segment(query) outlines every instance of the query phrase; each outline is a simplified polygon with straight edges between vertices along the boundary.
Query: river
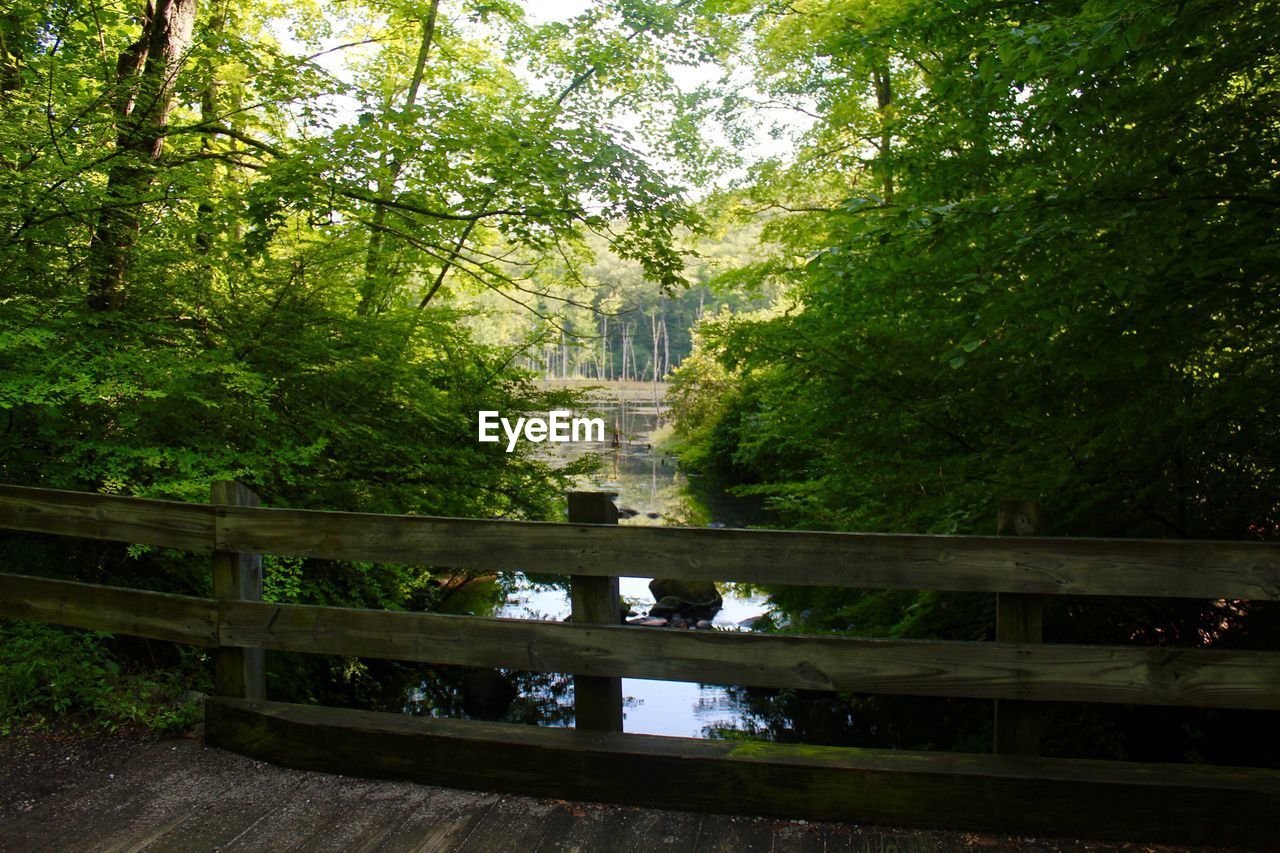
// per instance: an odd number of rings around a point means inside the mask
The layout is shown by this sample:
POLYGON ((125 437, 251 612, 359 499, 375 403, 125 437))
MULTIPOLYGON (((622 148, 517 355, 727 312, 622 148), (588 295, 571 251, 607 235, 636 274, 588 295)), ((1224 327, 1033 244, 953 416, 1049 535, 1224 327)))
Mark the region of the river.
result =
MULTIPOLYGON (((563 465, 588 453, 604 460, 599 472, 578 482, 578 488, 616 493, 615 502, 623 511, 622 525, 684 525, 744 527, 761 517, 758 504, 702 487, 697 501, 691 496, 688 481, 673 457, 654 447, 654 436, 664 421, 663 387, 631 385, 600 390, 592 396, 591 413, 600 415, 610 427, 604 441, 546 446, 549 460, 563 465)), ((623 678, 624 728, 627 732, 704 738, 740 726, 743 712, 730 690, 722 686, 623 678)), ((456 598, 449 610, 512 618, 562 620, 571 613, 567 591, 561 586, 532 584, 526 577, 516 574, 479 582, 474 594, 456 598)), ((501 719, 553 725, 572 725, 572 679, 557 674, 503 673, 520 691, 501 719)), ((714 630, 745 630, 769 608, 765 597, 734 584, 720 584, 724 604, 713 620, 714 630)), ((424 683, 410 696, 409 713, 455 714, 459 703, 443 701, 440 683, 424 683)), ((654 603, 647 586, 652 577, 621 577, 621 594, 641 615, 654 603)), ((637 627, 633 630, 669 630, 673 629, 637 627)))
MULTIPOLYGON (((596 397, 593 408, 618 436, 617 446, 608 434, 605 441, 556 445, 553 452, 567 462, 584 454, 599 454, 605 462, 601 471, 580 484, 583 489, 616 492, 615 501, 628 517, 619 521, 624 525, 674 525, 705 524, 734 527, 745 526, 758 518, 760 509, 751 503, 719 492, 696 501, 689 495, 688 482, 674 458, 653 447, 654 433, 662 426, 665 413, 661 386, 653 390, 644 386, 626 389, 607 389, 596 397)), ((701 737, 736 717, 728 692, 722 686, 623 678, 625 732, 701 737)), ((523 582, 514 589, 497 616, 562 619, 571 611, 566 593, 560 589, 534 588, 523 582)), ((732 630, 764 613, 768 605, 764 598, 734 585, 720 585, 725 603, 712 622, 717 629, 732 630)), ((654 603, 647 586, 652 577, 621 577, 620 592, 640 614, 654 603)), ((657 628, 639 628, 635 630, 665 630, 657 628)))

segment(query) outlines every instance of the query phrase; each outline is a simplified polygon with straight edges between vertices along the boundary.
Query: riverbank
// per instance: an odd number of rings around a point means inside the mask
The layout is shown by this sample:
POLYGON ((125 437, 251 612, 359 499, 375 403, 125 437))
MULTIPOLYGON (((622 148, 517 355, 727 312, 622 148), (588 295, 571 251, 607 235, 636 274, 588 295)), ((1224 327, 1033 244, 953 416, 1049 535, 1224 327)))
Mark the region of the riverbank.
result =
POLYGON ((593 399, 620 400, 630 402, 664 402, 670 383, 661 382, 579 379, 546 379, 537 381, 540 388, 554 390, 589 390, 593 399))
MULTIPOLYGON (((548 449, 548 457, 562 464, 590 453, 602 461, 599 470, 578 482, 580 488, 614 494, 624 525, 683 526, 745 526, 754 520, 753 506, 724 494, 705 495, 701 501, 693 499, 675 458, 657 448, 655 436, 664 421, 667 383, 599 382, 592 380, 553 380, 542 383, 546 387, 591 389, 589 398, 593 413, 603 416, 611 431, 605 441, 558 445, 548 449)), ((632 733, 705 738, 741 728, 743 713, 724 686, 638 679, 623 679, 625 730, 632 733)), ((565 588, 533 585, 518 577, 509 587, 506 601, 492 616, 562 621, 571 611, 565 588)), ((722 585, 723 603, 711 621, 718 630, 739 630, 741 624, 758 622, 769 607, 763 597, 737 585, 722 585)), ((572 718, 572 700, 561 679, 518 675, 520 686, 535 693, 520 705, 537 705, 553 715, 539 719, 544 724, 568 724, 572 718)), ((653 577, 620 577, 620 593, 638 614, 647 612, 655 603, 648 586, 653 577)), ((661 576, 662 565, 654 564, 653 574, 661 576)), ((416 712, 422 705, 417 700, 410 705, 416 712)))

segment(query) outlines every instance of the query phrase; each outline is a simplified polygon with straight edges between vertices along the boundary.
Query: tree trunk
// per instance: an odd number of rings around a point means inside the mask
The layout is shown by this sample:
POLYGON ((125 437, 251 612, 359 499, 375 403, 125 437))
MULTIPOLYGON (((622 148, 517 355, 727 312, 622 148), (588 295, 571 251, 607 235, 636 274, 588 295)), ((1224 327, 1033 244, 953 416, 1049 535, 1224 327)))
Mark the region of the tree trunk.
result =
MULTIPOLYGON (((384 230, 387 206, 380 204, 374 206, 365 266, 365 282, 361 293, 360 314, 374 313, 385 308, 388 291, 383 282, 385 275, 384 230)), ((427 60, 434 36, 439 0, 433 0, 423 24, 422 37, 414 71, 406 98, 406 109, 415 105, 420 90, 427 60)), ((377 189, 378 198, 391 199, 404 165, 394 160, 388 165, 383 151, 377 189)))
POLYGON ((93 309, 114 311, 123 305, 125 294, 124 286, 132 249, 140 229, 140 203, 151 182, 156 162, 161 154, 170 110, 173 85, 191 43, 198 0, 157 0, 143 11, 141 38, 120 54, 117 66, 117 154, 108 173, 106 196, 90 245, 90 278, 87 302, 93 309))
POLYGON ((21 87, 22 52, 18 46, 18 20, 16 12, 0 15, 0 104, 9 99, 11 93, 18 91, 21 87))
MULTIPOLYGON (((219 119, 218 104, 221 88, 218 79, 218 67, 215 59, 203 64, 200 70, 205 82, 201 92, 200 115, 201 124, 207 127, 216 123, 219 119)), ((196 248, 199 254, 208 255, 214 245, 216 234, 212 222, 215 211, 211 195, 200 200, 197 209, 197 221, 196 248)), ((227 0, 220 9, 212 11, 205 26, 208 33, 215 38, 221 36, 225 29, 229 10, 227 0)), ((201 147, 203 152, 210 153, 214 150, 215 134, 209 129, 202 134, 201 147)), ((231 139, 231 146, 234 151, 235 140, 231 139)))
POLYGON ((623 324, 621 343, 622 348, 621 381, 627 381, 628 375, 629 324, 623 324))
POLYGON ((600 372, 597 378, 604 380, 610 379, 611 373, 611 353, 609 343, 608 317, 603 315, 600 319, 601 323, 600 364, 600 372))
POLYGON ((653 373, 653 381, 657 381, 660 366, 659 361, 659 353, 660 333, 656 310, 650 317, 651 320, 652 356, 651 360, 653 373))
POLYGON ((671 372, 669 336, 665 319, 665 309, 661 321, 661 331, 663 343, 664 377, 671 372))
POLYGON ((882 182, 883 203, 887 205, 892 204, 894 195, 894 182, 891 161, 891 134, 889 126, 889 108, 892 102, 892 91, 889 67, 887 63, 884 68, 875 72, 875 83, 878 113, 881 127, 881 138, 877 161, 877 166, 882 182))

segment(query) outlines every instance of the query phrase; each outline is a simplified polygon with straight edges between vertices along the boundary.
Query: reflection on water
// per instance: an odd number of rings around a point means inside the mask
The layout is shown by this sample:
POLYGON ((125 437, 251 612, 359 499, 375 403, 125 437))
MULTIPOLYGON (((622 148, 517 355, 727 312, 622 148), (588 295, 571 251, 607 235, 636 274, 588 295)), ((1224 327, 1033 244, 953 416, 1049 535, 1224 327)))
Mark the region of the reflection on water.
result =
POLYGON ((652 399, 625 399, 625 394, 601 399, 594 406, 594 412, 604 419, 608 428, 605 441, 547 445, 547 453, 568 462, 590 454, 602 460, 601 470, 581 484, 582 488, 616 492, 616 503, 627 517, 623 523, 674 526, 704 526, 745 527, 760 521, 762 513, 759 501, 736 497, 712 488, 701 488, 696 501, 692 496, 686 476, 679 471, 675 458, 653 447, 654 436, 664 424, 665 407, 652 399))
MULTIPOLYGON (((724 686, 623 678, 624 727, 627 732, 689 737, 750 739, 830 745, 890 748, 930 748, 980 752, 989 751, 990 701, 979 700, 883 696, 840 697, 830 692, 724 686)), ((548 450, 566 463, 586 453, 600 454, 603 464, 594 476, 584 478, 578 487, 612 492, 629 517, 622 524, 744 527, 765 520, 757 505, 715 492, 712 486, 698 481, 697 499, 673 460, 651 446, 664 412, 652 399, 614 399, 595 404, 612 429, 602 443, 551 445, 548 450)), ((411 667, 382 663, 378 679, 384 693, 379 708, 418 715, 466 717, 551 726, 573 726, 573 684, 570 675, 464 667, 411 667)), ((440 591, 436 604, 440 612, 558 621, 570 614, 567 590, 544 576, 539 584, 518 573, 457 578, 440 591)), ((714 630, 750 630, 743 623, 765 614, 777 625, 790 620, 763 597, 742 586, 720 584, 724 605, 714 619, 714 630)), ((621 594, 641 614, 653 603, 646 577, 620 579, 621 594)), ((677 629, 637 627, 628 630, 647 631, 677 629)))
MULTIPOLYGON (((991 705, 983 701, 880 696, 859 698, 855 704, 830 692, 767 689, 623 678, 624 727, 627 732, 690 737, 728 737, 817 744, 902 748, 935 743, 938 729, 976 733, 977 740, 948 741, 940 746, 981 752, 991 705)), ((628 515, 621 524, 745 527, 764 520, 758 504, 716 492, 709 484, 697 483, 697 499, 674 460, 653 447, 653 435, 662 425, 663 409, 650 398, 620 399, 616 396, 596 402, 596 410, 611 428, 602 443, 547 445, 546 452, 565 463, 592 452, 603 460, 597 474, 584 478, 578 487, 616 493, 616 502, 628 515)), ((405 714, 477 718, 554 726, 573 725, 573 683, 569 675, 460 667, 418 669, 397 696, 405 714)), ((437 605, 442 612, 560 621, 571 612, 566 588, 543 577, 538 584, 519 573, 465 579, 441 596, 437 605)), ((720 584, 724 605, 712 621, 715 630, 750 630, 743 625, 766 613, 779 625, 789 621, 767 599, 740 585, 720 584)), ((620 592, 638 614, 654 603, 648 589, 649 577, 621 578, 620 592)), ((667 628, 636 627, 631 630, 675 630, 667 628)))
MULTIPOLYGON (((603 417, 608 427, 604 441, 543 445, 548 456, 565 464, 591 453, 603 462, 596 473, 580 482, 580 488, 612 492, 624 516, 622 524, 744 527, 760 517, 758 504, 718 493, 694 501, 675 459, 654 448, 654 435, 662 425, 664 408, 651 392, 603 395, 594 402, 592 414, 603 417)), ((492 692, 500 705, 509 688, 493 683, 492 672, 456 667, 433 667, 430 677, 409 691, 405 712, 438 716, 484 716, 511 722, 572 725, 572 678, 562 674, 503 671, 499 674, 514 691, 510 706, 496 714, 485 713, 481 694, 492 692)), ((727 729, 744 730, 747 722, 740 698, 723 686, 623 678, 625 731, 680 736, 707 737, 727 729)), ((474 578, 441 600, 442 611, 527 619, 562 620, 570 614, 568 592, 562 585, 532 582, 521 574, 474 578)), ((738 624, 761 616, 769 606, 767 600, 735 584, 722 584, 723 606, 712 621, 716 630, 746 630, 738 624)), ((647 586, 652 577, 620 578, 621 595, 640 614, 654 603, 647 586)), ((638 627, 633 630, 670 630, 638 627)))
MULTIPOLYGON (((758 513, 751 504, 726 495, 710 506, 692 499, 674 458, 653 447, 655 433, 661 428, 664 411, 661 401, 641 392, 632 396, 618 395, 600 398, 593 410, 607 422, 605 441, 555 445, 551 451, 567 462, 587 454, 597 454, 603 461, 600 471, 580 484, 585 489, 613 492, 625 525, 701 526, 711 524, 735 527, 746 526, 758 513)), ((718 686, 623 678, 624 729, 629 732, 701 737, 736 717, 727 689, 718 686)), ((535 586, 519 580, 498 616, 562 619, 571 611, 567 595, 563 589, 535 586)), ((735 585, 722 585, 723 605, 712 621, 717 628, 735 630, 739 622, 761 615, 768 602, 735 585)), ((647 586, 652 577, 621 577, 619 591, 637 613, 644 613, 654 602, 647 586)), ((661 575, 661 566, 654 566, 655 574, 661 575)), ((665 630, 658 628, 639 628, 635 630, 665 630)))

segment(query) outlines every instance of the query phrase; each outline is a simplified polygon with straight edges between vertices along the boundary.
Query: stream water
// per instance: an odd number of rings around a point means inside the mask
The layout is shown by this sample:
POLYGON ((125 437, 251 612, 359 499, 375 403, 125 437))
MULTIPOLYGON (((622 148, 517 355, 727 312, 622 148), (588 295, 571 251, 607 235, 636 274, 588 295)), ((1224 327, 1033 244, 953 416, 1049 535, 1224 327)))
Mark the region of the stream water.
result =
MULTIPOLYGON (((653 447, 653 435, 662 424, 665 411, 661 399, 642 391, 629 394, 615 392, 599 398, 594 408, 617 435, 616 447, 610 434, 603 442, 558 445, 556 451, 567 461, 586 452, 603 456, 604 466, 598 474, 582 483, 582 488, 612 492, 624 516, 620 524, 745 526, 758 518, 758 507, 721 493, 695 501, 689 494, 686 476, 679 471, 676 460, 653 447)), ((628 732, 703 737, 709 729, 720 728, 737 716, 728 693, 722 686, 623 678, 624 728, 628 732)), ((525 618, 563 619, 569 612, 568 596, 560 589, 536 589, 523 582, 514 589, 498 615, 525 618)), ((723 607, 712 620, 715 628, 731 630, 763 613, 768 605, 764 598, 732 585, 722 585, 723 607)), ((647 586, 652 577, 621 577, 620 593, 641 614, 654 602, 647 586)))
MULTIPOLYGON (((990 751, 990 700, 878 695, 850 697, 822 691, 785 690, 623 678, 624 728, 626 732, 701 738, 741 738, 826 745, 900 749, 946 749, 974 752, 990 751)), ((600 443, 550 445, 551 460, 566 464, 583 454, 595 454, 604 461, 598 472, 576 484, 578 488, 611 492, 627 516, 620 524, 741 527, 769 523, 759 506, 719 492, 711 483, 686 478, 673 459, 654 448, 654 434, 661 427, 665 411, 660 398, 635 388, 614 388, 594 402, 593 408, 612 428, 600 443)), ((573 726, 573 678, 565 674, 450 667, 423 667, 387 673, 378 707, 410 714, 487 719, 548 726, 573 726)), ((518 574, 463 579, 436 603, 440 612, 561 621, 571 612, 565 586, 535 582, 518 574)), ((719 583, 724 605, 714 618, 712 630, 749 631, 756 616, 784 625, 795 618, 749 588, 719 583)), ((1161 744, 1178 743, 1186 724, 1155 721, 1154 736, 1129 744, 1145 760, 1167 760, 1181 753, 1161 744)), ((649 577, 623 577, 620 591, 639 615, 654 603, 648 588, 649 577)), ((1111 757, 1099 740, 1072 741, 1070 754, 1092 757, 1111 757)), ((680 629, 638 626, 627 630, 659 631, 680 629)), ((655 563, 652 572, 661 577, 664 566, 655 563)))
MULTIPOLYGON (((604 441, 549 446, 550 457, 564 465, 584 454, 597 454, 604 462, 599 472, 579 483, 579 488, 617 493, 615 500, 623 512, 622 524, 743 527, 760 519, 759 505, 702 487, 696 500, 691 496, 688 482, 673 458, 654 447, 653 434, 662 426, 665 410, 659 395, 634 388, 600 391, 591 408, 610 425, 604 441)), ((701 737, 741 727, 743 711, 731 690, 722 686, 623 678, 624 728, 626 732, 701 737)), ((476 581, 477 587, 454 600, 448 610, 512 618, 563 620, 571 612, 567 592, 562 586, 533 584, 521 574, 476 581)), ((518 691, 499 719, 554 725, 572 725, 572 679, 558 674, 502 673, 504 679, 518 691)), ((748 630, 753 620, 766 612, 769 603, 761 596, 734 584, 721 584, 723 606, 713 619, 714 630, 748 630)), ((413 690, 406 712, 455 715, 460 702, 441 701, 450 687, 435 680, 413 690)), ((620 592, 637 613, 644 613, 654 602, 647 586, 652 577, 621 577, 620 592)), ((452 685, 455 691, 485 693, 495 690, 493 677, 478 682, 474 681, 452 685)), ((496 686, 500 704, 506 687, 496 686)), ((672 630, 638 627, 634 630, 672 630)))
MULTIPOLYGON (((842 746, 889 748, 937 748, 939 725, 956 735, 955 744, 980 751, 988 747, 964 740, 972 731, 980 742, 991 704, 983 700, 877 696, 855 702, 831 692, 758 688, 623 678, 625 732, 686 737, 750 739, 842 746)), ((619 507, 627 511, 623 525, 648 525, 742 527, 770 522, 758 504, 729 496, 709 482, 685 477, 673 459, 654 448, 654 435, 665 417, 661 398, 634 387, 612 389, 592 405, 618 435, 616 446, 609 433, 603 442, 551 445, 553 460, 566 464, 585 452, 600 456, 604 464, 595 476, 583 478, 576 487, 612 492, 619 507)), ((388 704, 411 714, 476 718, 552 726, 573 725, 573 679, 566 674, 432 667, 396 688, 388 683, 388 704)), ((551 583, 537 584, 518 574, 468 579, 437 605, 442 612, 559 621, 571 612, 566 588, 551 583)), ((713 620, 713 631, 751 630, 756 616, 784 625, 793 619, 766 598, 740 585, 718 584, 724 604, 713 620)), ((641 615, 654 603, 648 588, 649 577, 621 578, 621 593, 641 615)), ((680 629, 636 626, 637 632, 680 629)), ((653 565, 654 574, 661 576, 663 566, 653 565)))

